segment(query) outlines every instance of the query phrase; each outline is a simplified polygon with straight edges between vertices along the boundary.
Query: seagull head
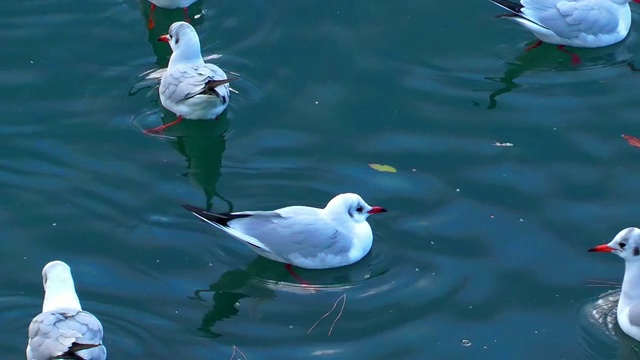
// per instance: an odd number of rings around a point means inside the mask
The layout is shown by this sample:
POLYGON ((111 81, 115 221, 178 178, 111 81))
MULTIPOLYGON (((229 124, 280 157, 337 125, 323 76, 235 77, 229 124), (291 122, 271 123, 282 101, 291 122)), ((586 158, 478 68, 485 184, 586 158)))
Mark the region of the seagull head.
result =
POLYGON ((385 212, 388 210, 378 206, 369 206, 359 195, 352 193, 345 193, 336 196, 327 204, 324 210, 333 216, 338 217, 346 217, 351 218, 355 223, 365 222, 370 215, 385 212))
POLYGON ((640 229, 633 227, 629 227, 619 232, 612 241, 607 244, 599 245, 588 250, 590 252, 607 252, 614 253, 628 262, 636 262, 640 260, 640 229))
POLYGON ((173 23, 170 27, 168 33, 159 37, 157 41, 166 42, 171 46, 173 53, 170 61, 175 63, 176 61, 180 63, 203 63, 200 48, 200 43, 198 35, 194 28, 189 23, 181 21, 173 23))
POLYGON ((71 274, 70 267, 65 263, 58 260, 47 263, 42 271, 43 284, 45 292, 45 298, 43 304, 43 312, 50 311, 61 308, 69 308, 81 310, 80 304, 76 294, 73 278, 71 274))
POLYGON ((54 286, 56 283, 69 281, 73 282, 69 266, 65 263, 59 260, 55 260, 50 262, 46 264, 42 271, 43 285, 46 291, 48 287, 54 286))

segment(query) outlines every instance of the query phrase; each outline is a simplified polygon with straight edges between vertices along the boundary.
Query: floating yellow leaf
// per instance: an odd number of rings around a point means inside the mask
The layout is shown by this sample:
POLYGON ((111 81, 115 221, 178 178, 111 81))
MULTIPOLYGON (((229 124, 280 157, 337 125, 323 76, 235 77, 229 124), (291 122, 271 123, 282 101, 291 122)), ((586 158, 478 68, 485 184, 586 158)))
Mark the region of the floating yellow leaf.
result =
POLYGON ((388 172, 395 173, 398 171, 393 167, 388 165, 378 164, 368 164, 370 165, 368 166, 377 171, 384 172, 388 172))

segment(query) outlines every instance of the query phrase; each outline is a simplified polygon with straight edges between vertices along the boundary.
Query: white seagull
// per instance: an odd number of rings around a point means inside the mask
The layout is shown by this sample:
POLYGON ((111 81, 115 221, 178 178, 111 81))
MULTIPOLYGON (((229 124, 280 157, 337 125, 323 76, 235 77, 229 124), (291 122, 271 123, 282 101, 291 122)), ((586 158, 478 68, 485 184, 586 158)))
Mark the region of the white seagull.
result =
POLYGON ((620 298, 618 303, 617 314, 618 323, 624 332, 635 339, 640 341, 640 229, 633 227, 629 227, 619 232, 612 241, 607 244, 597 246, 588 250, 590 252, 611 252, 619 256, 625 260, 625 269, 620 298))
POLYGON ((367 222, 368 215, 386 212, 385 208, 369 206, 358 194, 346 193, 335 196, 323 209, 303 206, 292 206, 270 211, 252 211, 229 213, 211 213, 191 205, 183 205, 183 207, 210 224, 224 231, 243 242, 260 255, 272 260, 287 264, 289 270, 291 265, 309 269, 322 269, 339 267, 352 264, 363 258, 371 250, 373 238, 371 227, 367 222))
POLYGON ((537 43, 527 48, 527 50, 533 49, 545 42, 558 45, 558 49, 571 55, 573 64, 581 62, 578 56, 567 51, 564 46, 591 48, 608 46, 623 40, 628 34, 631 23, 631 12, 628 2, 640 2, 640 0, 521 0, 517 2, 506 0, 489 0, 493 3, 511 12, 500 16, 516 21, 532 32, 539 39, 537 43))
POLYGON ((166 71, 162 77, 159 90, 160 99, 163 106, 179 116, 175 121, 147 131, 153 133, 163 132, 167 127, 180 123, 184 118, 193 119, 216 119, 226 108, 230 100, 229 82, 234 79, 228 79, 224 71, 215 65, 205 63, 201 54, 199 38, 194 28, 186 22, 177 22, 172 24, 167 35, 162 36, 157 40, 169 43, 173 51, 166 71))
POLYGON ((185 20, 188 21, 188 7, 194 3, 199 0, 148 0, 151 2, 150 11, 150 15, 148 23, 148 27, 151 31, 155 26, 155 23, 153 19, 154 12, 157 7, 168 9, 173 9, 182 8, 184 13, 185 20))
POLYGON ((106 348, 102 345, 103 329, 98 319, 90 313, 82 310, 80 303, 75 291, 73 279, 68 265, 61 261, 51 261, 43 269, 42 274, 45 293, 42 312, 32 320, 28 331, 29 339, 26 351, 27 360, 73 359, 86 360, 106 360, 106 348))

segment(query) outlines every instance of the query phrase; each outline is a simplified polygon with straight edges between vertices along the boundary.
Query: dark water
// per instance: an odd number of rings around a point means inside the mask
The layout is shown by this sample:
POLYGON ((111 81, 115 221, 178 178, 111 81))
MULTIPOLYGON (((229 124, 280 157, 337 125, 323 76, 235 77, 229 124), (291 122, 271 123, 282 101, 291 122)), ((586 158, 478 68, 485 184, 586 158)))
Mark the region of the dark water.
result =
POLYGON ((235 345, 250 359, 522 359, 636 359, 638 346, 592 309, 603 308, 597 297, 614 287, 590 287, 587 280, 621 281, 624 264, 615 256, 586 253, 587 248, 610 240, 621 228, 638 225, 640 196, 640 151, 620 138, 621 133, 639 136, 637 89, 640 78, 632 63, 640 51, 638 13, 629 37, 617 46, 577 51, 584 63, 573 67, 568 56, 547 45, 525 54, 522 49, 534 38, 515 24, 493 17, 502 11, 488 2, 366 1, 200 1, 188 10, 203 43, 203 53, 226 70, 240 75, 227 113, 220 122, 186 122, 168 130, 165 138, 146 137, 137 129, 173 120, 173 115, 160 109, 156 90, 139 75, 166 65, 169 49, 155 40, 172 21, 183 19, 182 10, 156 10, 157 29, 147 31, 148 3, 134 0, 56 1, 34 0, 3 4, 0 104, 4 112, 0 128, 0 254, 1 353, 5 359, 23 359, 29 321, 40 311, 42 296, 41 267, 50 260, 62 259, 71 265, 82 306, 102 319, 110 359, 230 359, 235 345), (258 258, 240 243, 196 220, 179 206, 188 203, 218 211, 268 209, 297 204, 323 206, 335 193, 358 192, 368 202, 391 210, 370 220, 376 238, 372 252, 354 266, 324 271, 298 270, 315 287, 302 288, 280 264, 258 258), (343 313, 327 336, 342 303, 307 335, 312 325, 346 293, 343 313), (368 163, 389 164, 397 173, 376 172, 368 163), (494 142, 513 143, 513 147, 496 147, 494 142))

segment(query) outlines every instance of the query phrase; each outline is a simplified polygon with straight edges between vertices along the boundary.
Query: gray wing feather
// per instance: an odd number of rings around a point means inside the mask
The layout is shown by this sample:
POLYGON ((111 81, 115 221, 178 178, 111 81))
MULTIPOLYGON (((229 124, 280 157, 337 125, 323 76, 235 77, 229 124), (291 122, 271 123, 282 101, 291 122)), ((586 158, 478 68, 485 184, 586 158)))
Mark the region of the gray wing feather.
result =
MULTIPOLYGON (((33 319, 29 327, 29 341, 27 353, 32 356, 27 358, 30 360, 48 360, 52 357, 60 355, 68 351, 73 343, 86 344, 102 344, 103 330, 102 326, 97 318, 90 313, 83 311, 77 312, 73 310, 68 312, 61 311, 41 313, 33 319)), ((106 359, 106 350, 103 345, 90 349, 79 351, 78 354, 87 360, 101 360, 106 359)))
POLYGON ((610 9, 601 5, 597 1, 583 0, 579 2, 575 1, 540 0, 522 0, 521 2, 524 7, 522 11, 526 18, 538 24, 551 30, 559 36, 566 38, 576 38, 582 34, 593 35, 610 34, 616 32, 618 25, 618 20, 616 14, 610 9))
POLYGON ((257 239, 267 247, 270 251, 279 255, 287 260, 288 256, 294 254, 304 257, 314 257, 320 252, 329 251, 336 254, 341 254, 349 251, 352 239, 331 222, 322 217, 318 209, 294 206, 271 212, 253 212, 251 217, 237 219, 229 222, 229 227, 257 239))
MULTIPOLYGON (((159 91, 165 97, 171 101, 176 103, 192 97, 203 91, 207 82, 214 80, 222 80, 227 79, 226 73, 215 65, 209 64, 204 65, 177 65, 163 75, 159 91)), ((217 86, 216 90, 220 90, 222 94, 228 96, 228 84, 217 86)))

